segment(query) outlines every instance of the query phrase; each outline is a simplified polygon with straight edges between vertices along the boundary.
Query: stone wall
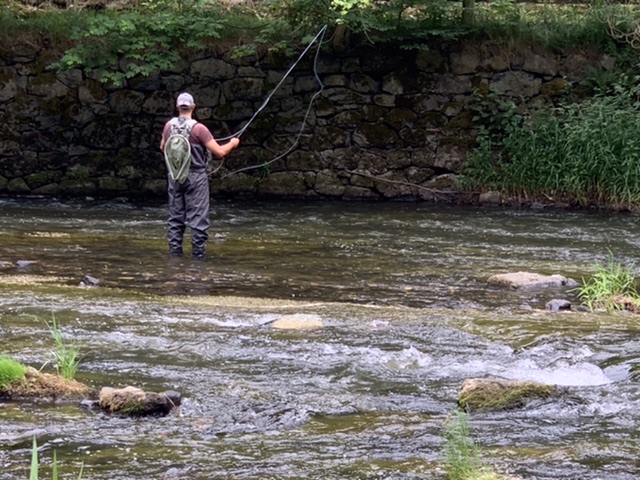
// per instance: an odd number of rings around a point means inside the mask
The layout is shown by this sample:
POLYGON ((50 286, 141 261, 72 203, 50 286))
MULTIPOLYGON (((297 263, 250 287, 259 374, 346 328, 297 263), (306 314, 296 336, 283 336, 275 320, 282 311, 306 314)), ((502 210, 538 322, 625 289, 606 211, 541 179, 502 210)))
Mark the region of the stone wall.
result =
MULTIPOLYGON (((574 54, 561 57, 531 50, 511 51, 494 45, 476 46, 452 44, 436 46, 427 52, 365 48, 347 53, 322 53, 317 69, 324 88, 316 99, 298 139, 309 102, 319 88, 311 58, 304 58, 241 136, 241 144, 210 179, 213 195, 349 199, 394 199, 451 200, 453 196, 442 192, 455 191, 456 177, 466 166, 466 152, 472 144, 474 91, 493 92, 500 96, 547 101, 577 84, 595 63, 612 69, 611 59, 574 54)), ((122 87, 104 86, 93 73, 77 69, 57 74, 46 67, 57 58, 45 49, 26 44, 0 57, 0 194, 149 198, 166 195, 166 171, 159 145, 162 126, 174 113, 175 96, 185 89, 194 95, 198 107, 196 117, 220 137, 238 131, 255 114, 291 65, 293 59, 249 58, 237 62, 225 54, 193 57, 169 72, 146 78, 134 78, 122 87)))

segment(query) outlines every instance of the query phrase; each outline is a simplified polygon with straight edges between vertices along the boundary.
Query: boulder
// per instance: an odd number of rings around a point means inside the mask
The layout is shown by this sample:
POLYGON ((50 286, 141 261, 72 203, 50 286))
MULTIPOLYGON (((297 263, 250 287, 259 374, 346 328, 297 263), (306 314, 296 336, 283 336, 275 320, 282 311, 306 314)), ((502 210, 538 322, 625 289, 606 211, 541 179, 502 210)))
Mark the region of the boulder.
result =
POLYGON ((126 416, 163 416, 168 414, 181 403, 181 396, 178 392, 168 391, 162 393, 146 392, 136 387, 128 386, 124 388, 118 389, 107 387, 103 387, 99 395, 98 405, 104 410, 110 413, 115 413, 126 416))
POLYGON ((567 311, 571 310, 572 305, 568 300, 562 299, 553 299, 545 304, 545 310, 558 311, 567 311))
POLYGON ((500 286, 510 287, 514 289, 525 288, 544 288, 553 287, 576 286, 576 282, 561 275, 556 274, 552 275, 546 275, 528 272, 515 272, 513 273, 497 274, 490 277, 487 283, 500 286))
POLYGON ((319 316, 310 314, 294 314, 290 315, 285 315, 277 319, 271 323, 272 328, 287 330, 301 330, 319 328, 323 327, 323 322, 319 316))
POLYGON ((557 387, 553 385, 547 385, 531 381, 513 381, 491 378, 465 379, 458 396, 458 405, 465 410, 499 410, 524 406, 528 400, 539 398, 546 398, 557 392, 557 387))

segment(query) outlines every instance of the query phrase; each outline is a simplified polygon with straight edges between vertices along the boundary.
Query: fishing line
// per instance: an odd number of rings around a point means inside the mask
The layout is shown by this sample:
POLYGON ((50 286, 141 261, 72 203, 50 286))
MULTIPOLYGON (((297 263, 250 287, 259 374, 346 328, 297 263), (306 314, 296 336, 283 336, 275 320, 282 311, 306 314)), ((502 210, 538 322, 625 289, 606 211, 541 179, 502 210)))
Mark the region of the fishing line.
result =
MULTIPOLYGON (((218 141, 225 141, 235 137, 239 138, 269 102, 271 98, 284 82, 293 70, 316 42, 318 40, 318 47, 315 54, 313 68, 314 75, 315 79, 319 85, 319 89, 314 94, 310 100, 299 131, 293 143, 289 149, 268 161, 257 165, 242 168, 228 173, 220 178, 224 178, 233 174, 257 168, 264 167, 280 159, 292 151, 297 145, 305 127, 314 101, 321 94, 324 89, 324 85, 320 79, 318 73, 318 61, 320 49, 328 25, 325 25, 316 35, 307 46, 295 62, 291 66, 282 78, 249 120, 237 133, 219 139, 218 141)), ((216 173, 223 165, 223 158, 218 166, 211 174, 216 173)))

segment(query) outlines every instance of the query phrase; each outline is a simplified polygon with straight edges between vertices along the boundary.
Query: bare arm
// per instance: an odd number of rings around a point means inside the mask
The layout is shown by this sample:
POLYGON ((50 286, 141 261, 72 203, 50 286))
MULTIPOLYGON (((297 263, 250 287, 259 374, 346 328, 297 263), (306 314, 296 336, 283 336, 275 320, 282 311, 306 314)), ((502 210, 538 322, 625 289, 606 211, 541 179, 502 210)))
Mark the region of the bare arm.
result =
POLYGON ((205 147, 215 155, 220 158, 227 156, 230 152, 238 146, 240 142, 238 138, 233 138, 227 143, 223 145, 218 144, 216 140, 212 138, 212 139, 205 144, 205 147))

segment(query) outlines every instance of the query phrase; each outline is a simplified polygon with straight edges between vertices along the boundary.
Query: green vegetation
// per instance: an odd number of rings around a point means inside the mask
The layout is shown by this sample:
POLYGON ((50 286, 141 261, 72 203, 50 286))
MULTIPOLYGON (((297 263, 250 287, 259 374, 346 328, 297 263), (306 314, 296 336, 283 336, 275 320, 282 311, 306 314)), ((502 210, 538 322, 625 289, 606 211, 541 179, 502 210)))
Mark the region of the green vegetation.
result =
POLYGON ((169 71, 207 51, 231 51, 236 58, 256 56, 265 52, 278 61, 299 53, 323 26, 328 26, 325 48, 343 49, 360 45, 390 45, 396 48, 425 51, 442 41, 459 40, 496 43, 509 49, 537 46, 554 51, 602 52, 616 58, 616 69, 594 70, 580 92, 564 92, 563 81, 554 86, 553 103, 539 107, 495 99, 479 91, 475 121, 478 133, 477 146, 471 153, 463 186, 472 192, 496 190, 525 201, 547 200, 579 206, 605 206, 620 209, 640 209, 640 141, 636 134, 640 126, 640 109, 636 46, 640 44, 640 5, 597 2, 590 4, 521 3, 514 0, 490 0, 486 2, 435 0, 275 0, 256 2, 229 2, 222 0, 100 0, 89 2, 69 0, 66 10, 49 6, 35 9, 29 0, 4 0, 0 13, 0 50, 10 50, 16 45, 46 46, 46 53, 35 68, 90 69, 102 81, 118 85, 128 79, 138 79, 160 71, 169 71))
POLYGON ((595 266, 596 273, 588 280, 583 279, 583 285, 577 289, 579 297, 591 311, 602 308, 609 312, 626 309, 636 312, 640 310, 640 297, 637 292, 635 278, 632 267, 623 267, 619 262, 616 262, 610 252, 607 265, 599 264, 595 266))
POLYGON ((512 0, 496 0, 479 3, 464 11, 468 14, 464 19, 462 3, 443 0, 279 0, 232 3, 219 0, 145 0, 141 2, 104 0, 99 10, 92 4, 75 1, 66 9, 34 9, 27 0, 6 0, 0 14, 0 43, 9 48, 26 35, 39 37, 62 55, 55 67, 62 69, 82 67, 96 71, 104 81, 118 83, 124 79, 169 69, 184 56, 222 45, 234 49, 237 56, 252 56, 259 50, 295 54, 324 25, 328 25, 333 45, 390 44, 405 49, 428 50, 435 40, 468 39, 496 40, 505 45, 536 44, 553 49, 576 47, 616 51, 616 41, 635 28, 636 6, 522 4, 512 0))
MULTIPOLYGON (((33 437, 32 452, 32 456, 31 463, 29 480, 39 480, 39 464, 37 446, 37 441, 35 436, 33 437)), ((59 480, 58 471, 58 465, 56 452, 55 449, 53 453, 52 476, 52 480, 59 480)), ((81 468, 77 478, 79 480, 81 480, 82 476, 83 468, 81 468)))
POLYGON ((447 476, 449 480, 500 480, 502 477, 483 464, 479 457, 478 449, 470 436, 467 413, 457 410, 449 419, 444 435, 446 441, 444 451, 446 465, 445 466, 447 476))
POLYGON ((73 342, 69 343, 64 340, 59 324, 57 322, 54 314, 52 314, 52 324, 45 322, 49 328, 55 343, 53 352, 57 373, 67 380, 74 380, 79 364, 79 350, 73 342))
POLYGON ((6 356, 0 356, 0 388, 3 388, 15 382, 23 379, 25 375, 26 367, 22 364, 6 356))
POLYGON ((476 120, 479 126, 476 150, 472 152, 464 183, 467 188, 477 190, 498 190, 524 200, 547 200, 572 203, 578 206, 605 205, 620 209, 637 207, 640 203, 640 140, 637 134, 640 128, 640 109, 638 77, 622 77, 613 87, 601 90, 593 97, 580 102, 567 99, 556 106, 542 106, 522 113, 514 102, 501 102, 488 98, 479 103, 480 108, 476 120))

